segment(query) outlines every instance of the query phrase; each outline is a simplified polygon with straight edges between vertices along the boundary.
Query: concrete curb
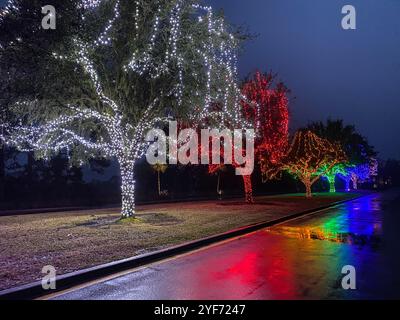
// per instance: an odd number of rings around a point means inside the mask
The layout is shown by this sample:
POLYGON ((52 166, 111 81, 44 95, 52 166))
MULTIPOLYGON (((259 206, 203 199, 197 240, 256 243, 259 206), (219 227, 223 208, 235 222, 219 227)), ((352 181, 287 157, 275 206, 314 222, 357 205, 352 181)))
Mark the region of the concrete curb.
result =
POLYGON ((65 290, 81 284, 114 274, 132 269, 179 255, 213 244, 260 230, 264 228, 269 227, 297 218, 335 207, 344 203, 350 202, 366 196, 365 194, 352 199, 344 200, 332 203, 331 204, 293 214, 269 221, 250 225, 236 229, 220 234, 182 244, 158 251, 129 258, 81 270, 63 275, 57 277, 57 290, 44 290, 40 281, 17 287, 0 291, 0 300, 30 300, 65 290))

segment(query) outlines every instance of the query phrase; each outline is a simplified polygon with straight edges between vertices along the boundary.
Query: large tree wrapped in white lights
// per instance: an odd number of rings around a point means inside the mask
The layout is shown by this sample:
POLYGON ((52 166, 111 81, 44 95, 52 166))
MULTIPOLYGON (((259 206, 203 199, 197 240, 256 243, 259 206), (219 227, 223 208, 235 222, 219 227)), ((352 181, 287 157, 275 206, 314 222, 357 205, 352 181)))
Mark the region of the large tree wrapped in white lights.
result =
MULTIPOLYGON (((206 118, 208 126, 211 118, 221 125, 236 125, 240 123, 239 92, 236 85, 236 53, 239 38, 230 31, 222 16, 214 14, 213 10, 190 0, 89 0, 77 2, 77 11, 81 15, 77 32, 67 37, 51 53, 51 65, 45 70, 57 90, 21 98, 14 102, 12 108, 18 124, 3 124, 2 140, 25 151, 34 151, 39 157, 48 158, 59 152, 66 152, 73 163, 79 165, 91 157, 116 158, 120 166, 122 185, 122 217, 132 217, 135 213, 135 163, 142 158, 148 146, 144 139, 147 131, 153 127, 162 126, 167 118, 187 119, 192 123, 201 124, 206 118), (212 106, 217 103, 222 106, 216 115, 212 111, 212 106)), ((24 46, 24 38, 15 44, 24 46)))

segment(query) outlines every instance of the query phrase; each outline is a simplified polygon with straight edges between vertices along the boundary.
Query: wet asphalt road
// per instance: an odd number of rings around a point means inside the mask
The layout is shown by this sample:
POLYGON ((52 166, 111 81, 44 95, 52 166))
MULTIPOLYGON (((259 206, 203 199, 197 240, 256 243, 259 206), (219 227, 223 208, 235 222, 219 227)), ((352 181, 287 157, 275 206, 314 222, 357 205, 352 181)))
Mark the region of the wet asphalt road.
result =
POLYGON ((400 201, 392 201, 400 196, 400 190, 394 190, 383 193, 371 195, 324 211, 316 215, 298 219, 282 225, 267 229, 186 255, 141 269, 120 277, 63 294, 54 299, 120 299, 124 300, 191 299, 201 300, 216 299, 369 299, 400 298, 400 243, 399 239, 400 227, 400 201), (341 287, 342 277, 341 270, 344 265, 353 265, 356 269, 357 290, 346 290, 341 287))

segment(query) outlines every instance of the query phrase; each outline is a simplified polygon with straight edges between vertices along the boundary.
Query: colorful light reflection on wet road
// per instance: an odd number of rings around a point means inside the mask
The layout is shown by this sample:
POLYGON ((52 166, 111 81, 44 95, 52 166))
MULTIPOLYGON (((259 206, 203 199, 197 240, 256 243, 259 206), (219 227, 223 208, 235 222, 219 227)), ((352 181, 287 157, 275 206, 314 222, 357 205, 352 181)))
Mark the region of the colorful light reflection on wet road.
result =
POLYGON ((392 226, 398 224, 400 212, 395 207, 388 207, 389 200, 400 194, 397 190, 397 194, 390 193, 371 195, 306 218, 298 219, 287 224, 264 230, 202 250, 139 270, 124 276, 62 295, 57 299, 252 299, 367 299, 400 298, 400 284, 398 272, 398 243, 397 229, 392 226), (354 265, 357 272, 357 290, 351 291, 343 290, 341 284, 342 275, 341 270, 344 265, 354 265), (385 220, 388 215, 391 228, 385 228, 385 220))
POLYGON ((375 195, 370 195, 342 205, 337 208, 325 211, 323 215, 318 215, 301 219, 285 224, 285 226, 272 228, 271 231, 275 233, 280 233, 292 237, 297 237, 303 239, 308 239, 325 240, 356 245, 370 245, 374 246, 379 245, 382 235, 382 224, 383 220, 381 204, 379 196, 375 195))

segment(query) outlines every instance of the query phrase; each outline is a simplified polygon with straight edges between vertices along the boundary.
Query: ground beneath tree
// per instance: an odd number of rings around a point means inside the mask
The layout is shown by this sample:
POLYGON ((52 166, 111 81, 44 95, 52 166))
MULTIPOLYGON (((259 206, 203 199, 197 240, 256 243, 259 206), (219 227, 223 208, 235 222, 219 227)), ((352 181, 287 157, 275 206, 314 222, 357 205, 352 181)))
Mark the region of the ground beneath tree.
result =
POLYGON ((50 265, 56 267, 58 275, 141 254, 224 232, 251 224, 273 220, 286 215, 314 208, 334 202, 355 197, 357 194, 319 194, 309 200, 300 195, 268 196, 256 198, 256 204, 248 205, 236 200, 149 205, 138 208, 137 220, 120 221, 118 209, 109 209, 51 213, 17 216, 0 217, 0 290, 35 281, 41 279, 43 266, 50 265))

